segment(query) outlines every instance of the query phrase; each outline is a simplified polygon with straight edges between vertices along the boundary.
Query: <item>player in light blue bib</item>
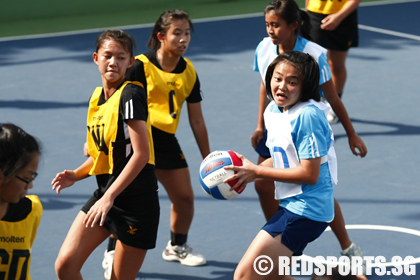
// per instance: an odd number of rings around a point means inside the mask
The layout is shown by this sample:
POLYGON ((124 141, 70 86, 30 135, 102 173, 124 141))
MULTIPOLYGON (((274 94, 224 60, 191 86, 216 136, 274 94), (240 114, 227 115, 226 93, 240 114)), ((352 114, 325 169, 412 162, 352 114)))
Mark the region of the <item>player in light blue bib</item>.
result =
MULTIPOLYGON (((226 168, 238 172, 225 181, 229 181, 238 178, 238 182, 232 189, 240 186, 244 188, 247 183, 260 179, 265 179, 275 181, 276 199, 281 200, 277 213, 266 224, 257 235, 240 262, 235 272, 234 279, 259 279, 260 275, 253 269, 253 263, 260 256, 265 255, 276 261, 279 256, 289 257, 301 255, 307 244, 320 236, 334 216, 333 182, 337 180, 336 159, 333 143, 333 133, 326 117, 329 111, 329 107, 320 101, 319 87, 318 85, 320 72, 316 61, 310 54, 295 51, 289 51, 280 55, 268 66, 265 81, 267 95, 271 101, 264 112, 264 119, 268 132, 266 144, 270 151, 271 157, 259 165, 255 165, 240 154, 244 166, 230 166, 226 168)), ((279 275, 278 262, 273 262, 274 266, 271 274, 279 276, 279 279, 294 279, 289 275, 279 275)))
MULTIPOLYGON (((354 155, 364 157, 367 152, 366 146, 355 130, 348 115, 345 107, 336 92, 327 59, 326 49, 311 41, 310 33, 311 29, 309 16, 305 11, 300 9, 295 0, 275 0, 267 5, 264 11, 266 28, 268 36, 261 41, 255 51, 254 70, 260 72, 261 78, 259 95, 258 120, 257 127, 251 138, 251 143, 259 155, 258 164, 270 157, 270 153, 265 144, 267 134, 263 114, 267 104, 266 87, 264 80, 268 65, 280 54, 291 50, 304 52, 309 54, 317 61, 320 73, 319 86, 320 96, 325 98, 340 120, 347 134, 350 148, 354 155)), ((362 251, 360 247, 352 242, 345 227, 345 221, 339 203, 335 199, 335 216, 330 226, 340 244, 341 254, 349 256, 353 255, 362 256, 362 251)), ((260 180, 255 183, 255 189, 259 197, 262 210, 267 221, 277 212, 278 202, 273 197, 270 181, 260 180)))

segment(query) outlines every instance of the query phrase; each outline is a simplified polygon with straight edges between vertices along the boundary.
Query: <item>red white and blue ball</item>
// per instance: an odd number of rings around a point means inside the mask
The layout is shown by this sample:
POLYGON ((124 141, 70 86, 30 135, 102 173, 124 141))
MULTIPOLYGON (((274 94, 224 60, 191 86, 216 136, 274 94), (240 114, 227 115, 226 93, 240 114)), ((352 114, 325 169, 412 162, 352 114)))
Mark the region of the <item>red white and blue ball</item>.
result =
POLYGON ((239 187, 231 191, 230 190, 236 183, 238 181, 237 179, 230 181, 226 183, 223 183, 224 180, 237 172, 230 170, 225 170, 224 167, 229 165, 242 166, 242 162, 233 151, 225 151, 221 150, 219 151, 215 151, 209 154, 202 162, 200 166, 199 173, 199 177, 200 183, 204 191, 211 196, 216 199, 225 200, 232 199, 238 196, 243 190, 238 192, 237 190, 239 187))

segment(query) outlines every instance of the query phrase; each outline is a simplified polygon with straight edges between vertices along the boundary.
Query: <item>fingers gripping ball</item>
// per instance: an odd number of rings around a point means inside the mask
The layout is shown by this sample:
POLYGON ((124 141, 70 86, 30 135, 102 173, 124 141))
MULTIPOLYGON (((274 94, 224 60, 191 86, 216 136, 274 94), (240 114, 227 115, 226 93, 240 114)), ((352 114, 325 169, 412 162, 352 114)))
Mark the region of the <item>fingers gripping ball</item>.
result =
POLYGON ((235 190, 230 191, 230 188, 236 184, 238 180, 237 179, 230 181, 226 183, 223 183, 224 179, 225 179, 231 176, 236 172, 232 170, 225 170, 224 167, 229 165, 242 166, 242 162, 233 151, 214 151, 207 156, 202 162, 200 166, 199 175, 200 183, 204 191, 211 196, 216 199, 225 200, 232 199, 238 196, 243 190, 239 192, 235 190))

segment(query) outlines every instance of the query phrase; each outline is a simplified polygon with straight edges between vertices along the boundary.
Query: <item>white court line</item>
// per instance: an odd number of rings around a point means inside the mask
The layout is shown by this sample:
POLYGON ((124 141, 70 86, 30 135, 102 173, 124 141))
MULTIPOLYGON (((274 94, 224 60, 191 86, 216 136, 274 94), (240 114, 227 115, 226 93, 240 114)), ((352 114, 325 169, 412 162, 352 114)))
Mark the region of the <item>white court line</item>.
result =
POLYGON ((414 2, 419 2, 420 0, 392 0, 388 1, 380 1, 366 2, 362 2, 358 5, 361 6, 375 6, 391 4, 409 3, 414 2))
POLYGON ((389 35, 399 37, 415 40, 420 41, 420 36, 413 35, 405 33, 398 32, 384 29, 373 27, 359 24, 357 28, 373 32, 389 35))
MULTIPOLYGON (((0 38, 0 42, 13 41, 31 39, 38 39, 56 37, 64 36, 85 34, 102 32, 109 29, 117 29, 126 30, 153 27, 155 23, 146 23, 148 24, 129 25, 125 26, 109 27, 90 29, 72 31, 60 32, 49 33, 43 34, 27 35, 19 36, 13 36, 0 38)), ((193 23, 210 22, 226 20, 241 19, 261 16, 264 14, 261 12, 259 13, 254 13, 242 15, 224 16, 207 18, 192 20, 193 23)), ((418 36, 372 27, 367 26, 359 24, 359 28, 370 31, 416 40, 420 40, 420 36, 418 36)), ((389 1, 378 1, 372 2, 362 3, 358 6, 368 6, 381 5, 416 2, 419 2, 420 0, 393 0, 389 1)))
MULTIPOLYGON (((420 237, 420 231, 412 229, 400 227, 391 226, 373 225, 345 225, 346 229, 357 229, 374 230, 378 230, 398 232, 414 235, 420 237)), ((371 267, 384 267, 384 266, 388 267, 393 266, 393 267, 420 263, 420 256, 409 261, 395 262, 379 263, 381 264, 372 263, 371 267)), ((300 258, 308 261, 320 263, 327 264, 327 263, 335 265, 334 263, 325 261, 320 261, 310 256, 303 254, 300 258)), ((331 227, 327 227, 326 231, 331 231, 331 227)))

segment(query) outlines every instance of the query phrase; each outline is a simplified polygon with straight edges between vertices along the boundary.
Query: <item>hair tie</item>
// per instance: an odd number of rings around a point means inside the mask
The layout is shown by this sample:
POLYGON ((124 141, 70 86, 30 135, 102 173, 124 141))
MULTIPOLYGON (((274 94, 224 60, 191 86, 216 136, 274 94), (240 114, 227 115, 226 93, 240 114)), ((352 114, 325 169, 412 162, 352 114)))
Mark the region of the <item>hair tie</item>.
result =
POLYGON ((27 134, 23 129, 19 128, 18 131, 19 134, 21 139, 25 138, 27 134))

